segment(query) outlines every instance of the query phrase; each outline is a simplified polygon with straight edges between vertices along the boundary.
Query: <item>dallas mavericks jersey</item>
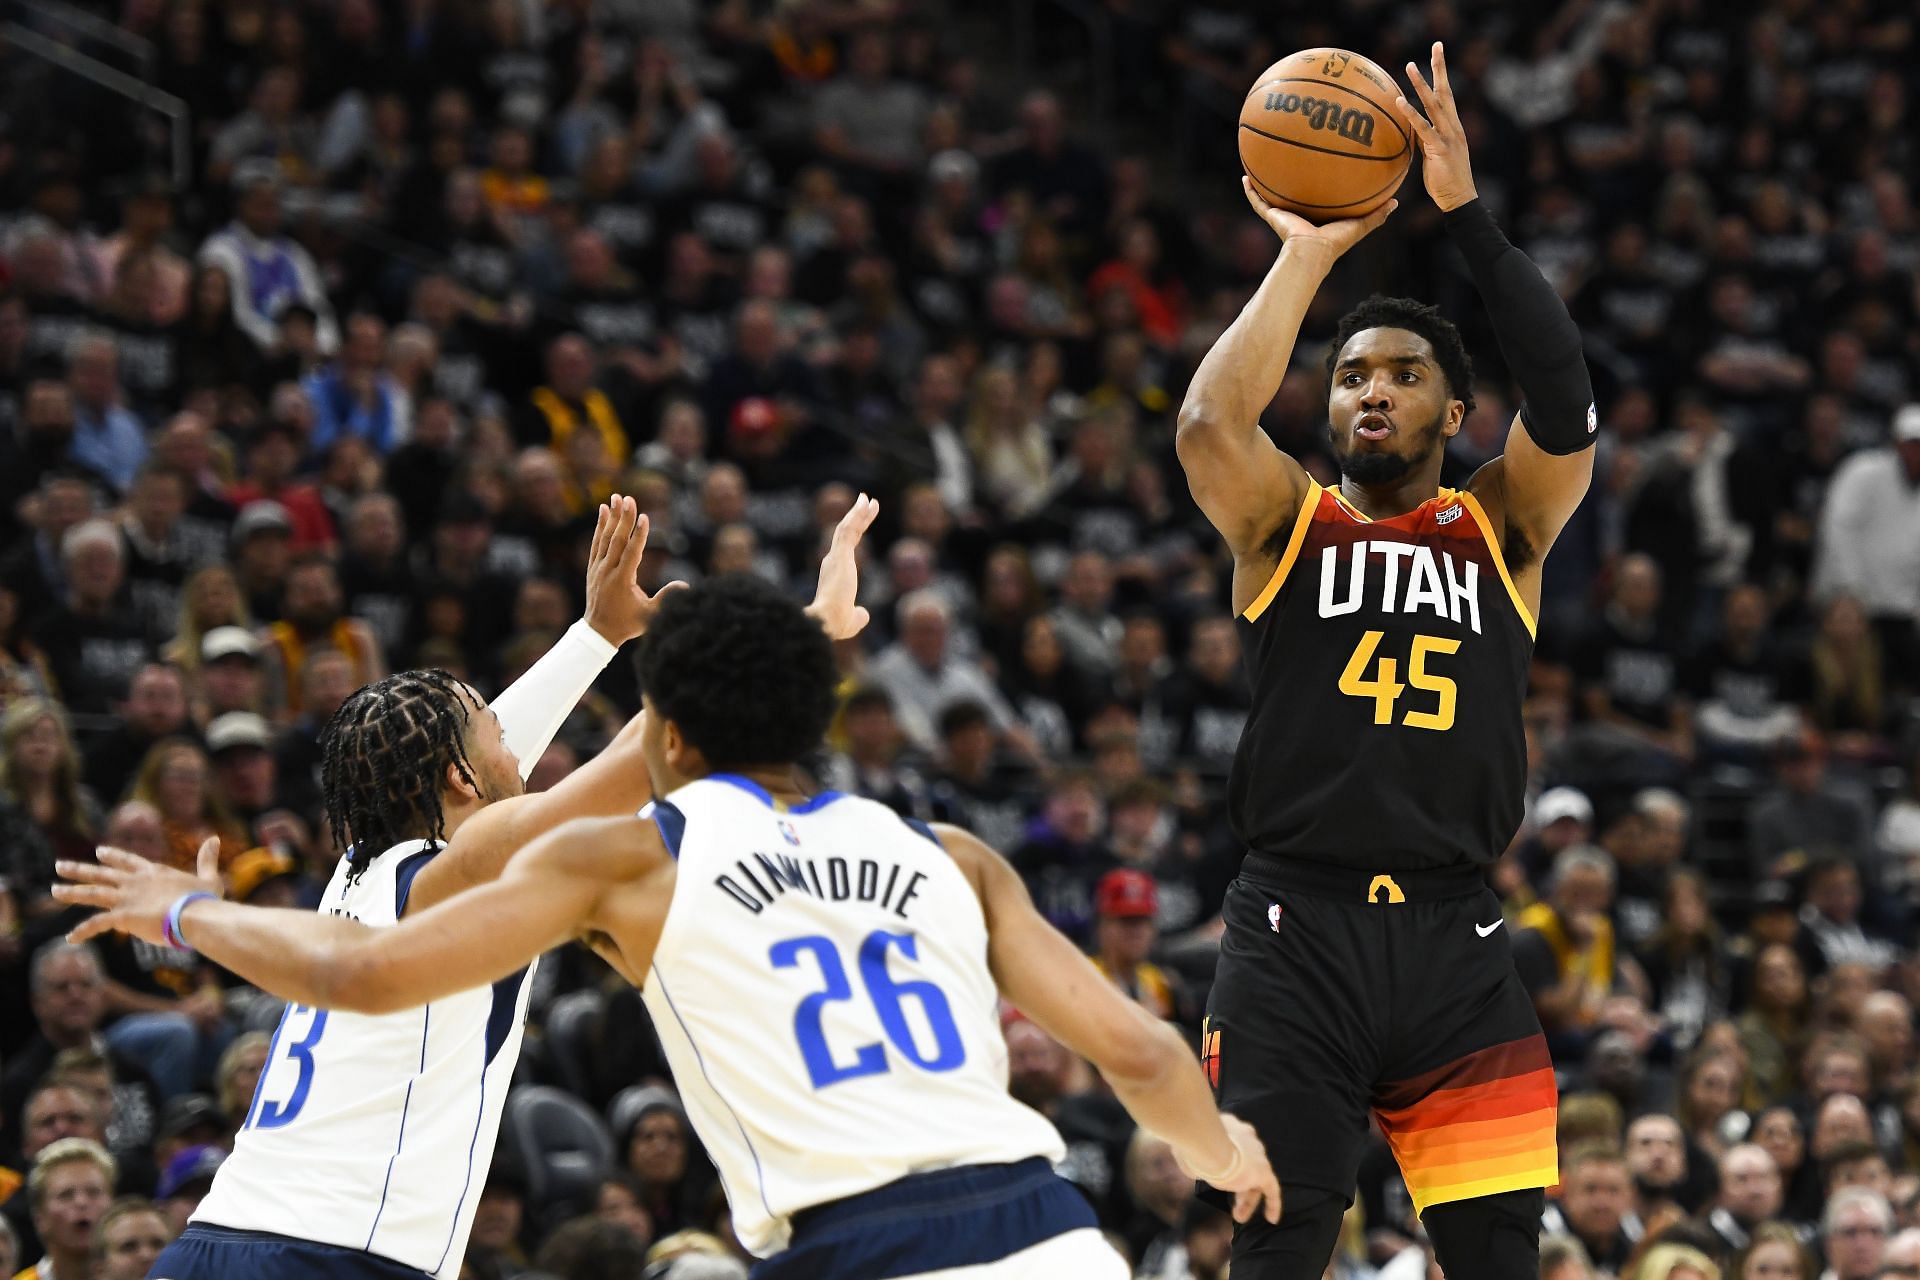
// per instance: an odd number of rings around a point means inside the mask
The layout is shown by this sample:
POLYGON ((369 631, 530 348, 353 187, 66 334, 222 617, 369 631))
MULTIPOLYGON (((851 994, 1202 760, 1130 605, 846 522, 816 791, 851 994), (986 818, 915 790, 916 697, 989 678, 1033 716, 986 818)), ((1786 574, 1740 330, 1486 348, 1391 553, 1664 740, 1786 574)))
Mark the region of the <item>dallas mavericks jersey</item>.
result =
MULTIPOLYGON (((283 1016, 244 1125, 192 1221, 276 1234, 369 1252, 438 1277, 456 1277, 499 1129, 501 1112, 520 1049, 532 966, 490 987, 463 992, 419 1008, 376 1017, 290 1005, 283 1016)), ((421 840, 389 848, 351 885, 342 858, 319 909, 385 928, 398 923, 414 877, 438 852, 421 840)))
POLYGON ((719 1169, 740 1241, 762 1257, 786 1247, 791 1214, 874 1189, 911 1174, 966 1165, 1064 1158, 1063 1142, 1048 1120, 1011 1098, 983 909, 969 881, 927 829, 872 801, 830 792, 784 809, 748 779, 713 774, 645 808, 679 861, 673 896, 643 992, 693 1126, 719 1169))

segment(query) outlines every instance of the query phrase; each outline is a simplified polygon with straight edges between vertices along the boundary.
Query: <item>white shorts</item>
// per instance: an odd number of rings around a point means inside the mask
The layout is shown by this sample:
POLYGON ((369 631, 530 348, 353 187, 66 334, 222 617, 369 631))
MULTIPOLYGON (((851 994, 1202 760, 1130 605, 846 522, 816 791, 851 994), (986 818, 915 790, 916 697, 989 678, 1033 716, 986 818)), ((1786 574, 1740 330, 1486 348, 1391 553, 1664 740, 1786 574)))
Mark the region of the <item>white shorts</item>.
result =
POLYGON ((918 1274, 901 1280, 1130 1280, 1130 1267, 1098 1231, 1082 1228, 1061 1234, 994 1262, 918 1274))

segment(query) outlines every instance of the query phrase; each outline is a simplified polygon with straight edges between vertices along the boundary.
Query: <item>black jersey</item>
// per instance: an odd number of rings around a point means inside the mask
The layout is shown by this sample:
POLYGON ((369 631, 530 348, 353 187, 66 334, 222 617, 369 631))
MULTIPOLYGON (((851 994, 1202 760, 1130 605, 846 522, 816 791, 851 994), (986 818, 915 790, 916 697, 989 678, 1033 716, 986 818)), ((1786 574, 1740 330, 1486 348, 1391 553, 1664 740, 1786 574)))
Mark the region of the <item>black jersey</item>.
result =
POLYGON ((1331 490, 1312 484, 1268 585, 1237 620, 1253 691, 1253 707, 1232 766, 1228 795, 1230 820, 1248 849, 1383 872, 1491 862, 1505 849, 1522 817, 1527 762, 1522 715, 1535 623, 1512 582, 1486 512, 1470 493, 1446 489, 1403 516, 1371 521, 1331 490))

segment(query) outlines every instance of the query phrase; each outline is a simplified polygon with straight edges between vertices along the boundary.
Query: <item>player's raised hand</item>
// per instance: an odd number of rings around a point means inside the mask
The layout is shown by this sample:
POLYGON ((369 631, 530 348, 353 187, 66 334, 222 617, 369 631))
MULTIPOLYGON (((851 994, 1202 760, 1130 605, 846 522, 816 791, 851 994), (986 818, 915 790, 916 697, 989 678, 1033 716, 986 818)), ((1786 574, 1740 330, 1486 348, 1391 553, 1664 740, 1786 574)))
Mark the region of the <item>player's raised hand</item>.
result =
POLYGON ((1443 212, 1468 204, 1477 197, 1465 133, 1450 84, 1442 43, 1436 41, 1431 48, 1431 84, 1411 60, 1405 69, 1422 106, 1418 109, 1403 95, 1395 100, 1395 107, 1421 150, 1423 178, 1429 195, 1443 212))
POLYGON ((1295 249, 1307 248, 1324 251, 1329 265, 1382 224, 1397 207, 1397 200, 1389 200, 1378 209, 1363 217, 1336 220, 1317 225, 1298 215, 1270 204, 1256 190, 1250 177, 1242 176, 1243 191, 1252 207, 1286 245, 1295 249))
POLYGON ((1237 1222, 1249 1222, 1257 1212, 1262 1212, 1269 1223, 1278 1224, 1282 1213, 1282 1193, 1261 1140, 1252 1126, 1232 1114, 1223 1112, 1220 1118, 1236 1150, 1234 1163, 1227 1172, 1218 1176, 1208 1176, 1189 1166, 1176 1149, 1175 1159, 1184 1174, 1234 1194, 1233 1218, 1237 1222))
POLYGON ((162 927, 168 910, 183 895, 200 891, 223 897, 224 889, 218 866, 220 840, 210 836, 197 851, 197 875, 191 875, 113 846, 99 846, 96 863, 58 861, 55 869, 62 880, 51 887, 56 901, 100 908, 99 913, 84 920, 68 934, 68 941, 81 942, 114 930, 162 946, 168 945, 162 927))
POLYGON ((616 494, 600 506, 589 559, 586 596, 586 620, 600 635, 616 646, 643 635, 665 592, 685 584, 673 581, 650 596, 639 584, 638 571, 650 529, 650 519, 639 511, 634 498, 616 494))
POLYGON ((878 501, 862 493, 836 526, 829 549, 820 566, 816 595, 806 612, 820 622, 831 639, 842 640, 858 635, 870 622, 869 610, 857 603, 858 579, 858 550, 863 537, 878 515, 878 501))

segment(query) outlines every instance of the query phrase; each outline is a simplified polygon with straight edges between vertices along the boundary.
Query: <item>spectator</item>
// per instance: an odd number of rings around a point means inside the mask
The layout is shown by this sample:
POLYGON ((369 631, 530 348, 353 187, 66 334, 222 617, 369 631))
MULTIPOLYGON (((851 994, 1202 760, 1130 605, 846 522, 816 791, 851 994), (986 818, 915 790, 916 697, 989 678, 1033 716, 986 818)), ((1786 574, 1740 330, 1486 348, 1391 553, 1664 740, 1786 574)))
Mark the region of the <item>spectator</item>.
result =
POLYGON ((235 219, 201 246, 200 264, 220 268, 232 286, 231 311, 238 326, 262 354, 273 352, 280 341, 279 320, 288 307, 297 304, 309 308, 318 319, 319 349, 330 354, 339 343, 332 308, 315 262, 305 249, 281 232, 281 185, 273 163, 250 162, 237 165, 233 172, 235 219))
POLYGON ((1584 640, 1574 662, 1582 690, 1582 706, 1589 720, 1645 750, 1683 759, 1691 755, 1690 727, 1681 696, 1679 655, 1673 642, 1660 631, 1659 617, 1662 588, 1658 566, 1647 556, 1628 556, 1620 562, 1608 606, 1584 640))
POLYGON ((1876 973, 1884 969, 1893 961, 1894 951, 1888 942, 1867 932, 1859 920, 1862 898, 1859 870, 1853 863, 1840 858, 1827 858, 1809 868, 1806 877, 1806 903, 1801 912, 1802 923, 1821 960, 1829 967, 1860 963, 1876 973))
POLYGON ((625 1112, 628 1120, 616 1135, 626 1170, 639 1182, 642 1193, 641 1203, 658 1234, 667 1234, 698 1223, 709 1180, 697 1163, 691 1131, 679 1102, 667 1089, 653 1089, 627 1101, 625 1112))
POLYGON ((189 574, 223 554, 225 531, 212 523, 186 514, 188 494, 185 476, 164 466, 148 465, 135 477, 126 514, 119 520, 128 556, 128 574, 134 606, 149 634, 156 639, 170 638, 179 607, 181 591, 189 574))
POLYGON ((1568 1151, 1561 1161, 1561 1179, 1556 1198, 1550 1201, 1543 1221, 1544 1230, 1572 1235, 1585 1248, 1596 1269, 1603 1274, 1620 1275, 1638 1239, 1641 1224, 1631 1213, 1631 1184, 1627 1166, 1617 1149, 1591 1142, 1568 1151))
POLYGON ((1563 852, 1554 864, 1547 900, 1526 908, 1515 921, 1514 964, 1533 999, 1543 1025, 1564 1049, 1582 1043, 1582 1031, 1595 1023, 1604 1002, 1618 986, 1619 975, 1608 911, 1614 891, 1613 863, 1602 853, 1590 847, 1576 847, 1563 852))
POLYGON ((1879 635, 1893 670, 1911 672, 1915 660, 1915 617, 1920 614, 1920 534, 1920 404, 1908 404, 1894 415, 1891 446, 1855 454, 1835 474, 1822 512, 1814 589, 1825 600, 1844 593, 1860 600, 1879 635))
POLYGON ((1761 1238, 1759 1228, 1779 1216, 1784 1204, 1784 1188, 1779 1168, 1764 1148, 1753 1144, 1731 1146, 1719 1159, 1719 1191, 1704 1221, 1723 1246, 1725 1254, 1730 1255, 1755 1245, 1761 1238))
POLYGON ((239 626, 225 625, 207 632, 200 644, 198 671, 198 696, 194 718, 203 729, 222 716, 237 713, 258 713, 265 705, 265 688, 260 643, 253 633, 239 626))
POLYGON ((1147 960, 1158 938, 1154 917, 1159 907, 1158 889, 1152 877, 1139 869, 1123 868, 1107 872, 1096 885, 1095 966, 1122 990, 1161 1020, 1171 1020, 1179 1013, 1176 989, 1168 974, 1147 960))
POLYGON ((93 1230, 92 1280, 143 1280, 160 1253, 174 1236, 157 1207, 150 1201, 130 1198, 113 1202, 99 1219, 93 1230))
POLYGON ((1694 657, 1687 678, 1687 693, 1696 706, 1695 725, 1703 758, 1755 762, 1798 733, 1802 722, 1794 700, 1793 673, 1786 657, 1769 629, 1769 611, 1765 592, 1756 584, 1736 584, 1725 596, 1719 635, 1694 657))
POLYGON ((66 583, 64 603, 41 620, 34 637, 49 657, 62 700, 71 712, 103 716, 125 697, 132 677, 152 654, 144 630, 130 616, 123 594, 126 567, 124 546, 119 531, 105 520, 93 519, 69 529, 61 541, 61 564, 66 583))
MULTIPOLYGON (((305 420, 313 413, 304 392, 294 388, 284 397, 276 396, 278 412, 257 426, 245 442, 244 478, 228 490, 227 497, 241 511, 232 528, 233 544, 242 549, 254 535, 269 530, 281 530, 297 551, 331 549, 336 537, 333 519, 316 487, 295 477, 312 423, 294 420, 295 412, 305 420)), ((257 614, 270 617, 272 612, 256 599, 248 602, 257 614)))
POLYGON ((1829 1261, 1828 1275, 1834 1280, 1872 1280, 1893 1230, 1892 1212, 1882 1194, 1862 1188, 1847 1188, 1836 1193, 1828 1202, 1821 1226, 1822 1241, 1829 1261))
POLYGON ((1808 1035, 1811 1004, 1807 980, 1800 956, 1791 945, 1777 943, 1764 947, 1755 958, 1751 1004, 1738 1020, 1742 1042, 1748 1053, 1761 1096, 1771 1102, 1783 1100, 1789 1088, 1791 1064, 1797 1061, 1808 1035))
POLYGON ((53 905, 45 896, 52 884, 54 858, 90 859, 99 817, 97 802, 80 784, 80 766, 66 719, 57 703, 31 698, 13 702, 0 715, 0 820, 13 835, 6 873, 21 890, 30 912, 41 915, 53 905))
POLYGON ((248 1032, 235 1038, 222 1055, 215 1076, 220 1107, 230 1129, 244 1121, 269 1055, 271 1038, 266 1032, 248 1032))
POLYGON ((96 1143, 78 1137, 56 1141, 38 1154, 28 1181, 35 1229, 46 1251, 40 1261, 20 1274, 27 1280, 55 1280, 59 1275, 86 1276, 92 1263, 95 1228, 108 1209, 117 1170, 113 1158, 96 1143))
POLYGON ((386 673, 385 657, 366 622, 344 616, 344 600, 336 569, 325 557, 310 556, 296 561, 287 571, 282 619, 266 628, 262 655, 265 660, 267 701, 285 719, 298 718, 303 706, 303 675, 311 654, 326 647, 346 655, 353 664, 355 687, 378 679, 386 673))
POLYGON ((202 1200, 211 1189, 214 1178, 227 1153, 218 1146, 188 1147, 175 1155, 161 1172, 154 1198, 172 1234, 177 1236, 184 1230, 202 1200))
POLYGON ((340 439, 351 437, 365 441, 384 457, 402 442, 404 431, 400 388, 385 369, 387 328, 377 316, 362 313, 347 317, 345 338, 334 361, 303 379, 302 386, 313 408, 314 426, 306 445, 310 454, 323 455, 340 439))
POLYGON ((599 436, 609 458, 623 465, 632 455, 631 437, 612 399, 595 385, 597 373, 593 348, 583 336, 572 332, 556 338, 547 349, 545 384, 533 390, 528 404, 515 416, 515 438, 524 445, 552 445, 564 451, 574 431, 585 429, 599 436))
POLYGON ((1025 739, 1004 700, 977 665, 957 660, 950 654, 951 607, 937 591, 927 590, 905 596, 896 606, 900 639, 883 651, 870 665, 869 678, 892 695, 903 732, 916 748, 931 755, 939 747, 934 729, 943 711, 963 698, 985 707, 997 733, 1012 744, 1025 739))
POLYGON ((902 756, 903 738, 890 696, 884 689, 868 686, 856 689, 845 699, 840 716, 840 727, 846 749, 833 755, 822 776, 832 789, 876 800, 904 815, 924 820, 931 814, 925 779, 902 756))
POLYGON ((1131 1129, 1130 1122, 1112 1097, 1094 1088, 1088 1069, 1039 1026, 1024 1018, 1014 1018, 1005 1025, 1009 1066, 1009 1088, 1014 1097, 1047 1117, 1061 1133, 1067 1154, 1058 1171, 1090 1198, 1105 1225, 1114 1227, 1127 1202, 1123 1178, 1124 1156, 1131 1129))
POLYGON ((219 838, 221 867, 225 868, 245 848, 243 831, 225 807, 212 785, 210 762, 204 750, 190 739, 174 738, 162 741, 147 755, 137 774, 129 798, 153 806, 162 817, 167 862, 182 869, 193 867, 200 844, 209 838, 219 838))
POLYGON ((603 1179, 596 1191, 594 1199, 594 1218, 622 1227, 643 1243, 650 1243, 655 1235, 652 1219, 645 1208, 646 1186, 634 1174, 619 1170, 603 1179))
POLYGON ((920 166, 922 126, 928 104, 921 88, 893 78, 889 32, 882 26, 858 31, 851 40, 847 56, 848 73, 820 89, 813 106, 813 142, 818 151, 841 168, 844 176, 873 193, 898 191, 897 179, 905 178, 920 166))
POLYGON ((1116 860, 1102 838, 1105 821, 1100 796, 1091 775, 1069 774, 1054 780, 1039 820, 1030 827, 1025 841, 1009 855, 1014 866, 1020 871, 1039 910, 1057 928, 1078 940, 1087 938, 1096 913, 1095 892, 1101 878, 1116 867, 1116 860))
POLYGON ((1727 1273, 1731 1280, 1816 1280, 1816 1269, 1806 1249, 1791 1228, 1779 1223, 1766 1223, 1755 1232, 1753 1242, 1736 1256, 1727 1273))
POLYGON ((940 716, 941 766, 934 778, 936 802, 947 810, 947 820, 970 830, 993 849, 1012 850, 1021 838, 1030 804, 1028 793, 996 766, 994 735, 989 714, 981 703, 961 700, 950 705, 940 716))
POLYGON ((1635 1195, 1635 1211, 1643 1222, 1652 1219, 1663 1204, 1672 1203, 1690 1215, 1698 1210, 1710 1181, 1692 1174, 1686 1138, 1678 1121, 1667 1115, 1651 1114, 1638 1117, 1627 1126, 1625 1151, 1635 1195))
POLYGON ((142 422, 123 404, 118 369, 118 353, 112 338, 94 335, 79 341, 70 354, 69 374, 74 410, 73 460, 104 476, 120 493, 129 489, 148 454, 148 445, 142 422))
POLYGON ((1748 821, 1754 867, 1757 874, 1777 873, 1780 858, 1793 851, 1862 860, 1871 853, 1873 809, 1869 798, 1829 774, 1827 742, 1817 731, 1807 730, 1781 745, 1775 753, 1777 785, 1755 799, 1748 821))
POLYGON ((1167 1269, 1170 1254, 1181 1247, 1180 1228, 1192 1190, 1191 1180, 1180 1171, 1169 1143, 1148 1131, 1136 1128, 1128 1144, 1125 1159, 1125 1179, 1128 1196, 1136 1212, 1125 1233, 1132 1256, 1138 1260, 1136 1274, 1157 1275, 1167 1269))
POLYGON ((132 678, 126 702, 121 707, 113 729, 88 746, 81 774, 86 788, 96 797, 118 797, 124 793, 141 760, 159 740, 188 731, 189 706, 185 681, 179 668, 161 663, 149 663, 132 678))
POLYGON ((496 1163, 480 1189, 466 1256, 468 1266, 488 1269, 492 1275, 516 1276, 526 1269, 527 1260, 519 1242, 525 1218, 526 1191, 522 1180, 496 1163))

